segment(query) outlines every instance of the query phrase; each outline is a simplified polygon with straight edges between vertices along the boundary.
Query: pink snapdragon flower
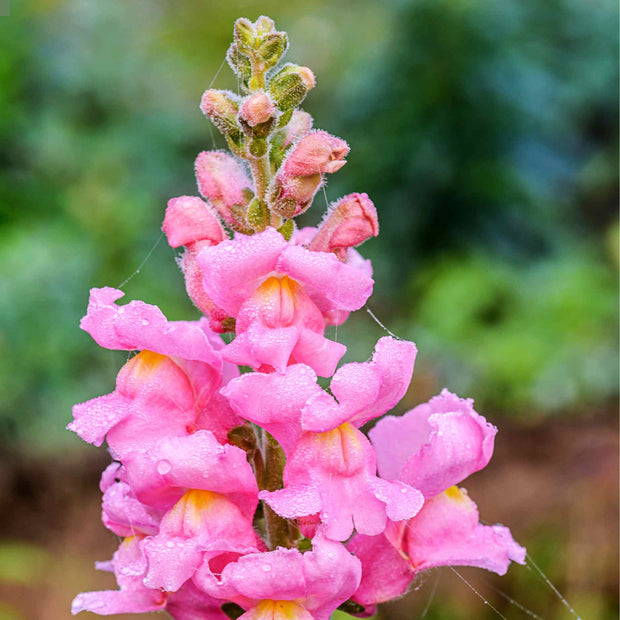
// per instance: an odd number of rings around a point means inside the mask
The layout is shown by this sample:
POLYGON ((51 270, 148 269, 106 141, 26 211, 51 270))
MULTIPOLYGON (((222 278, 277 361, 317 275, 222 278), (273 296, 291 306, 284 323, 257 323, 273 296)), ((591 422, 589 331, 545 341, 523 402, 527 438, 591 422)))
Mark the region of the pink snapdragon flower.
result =
POLYGON ((146 587, 143 582, 147 564, 140 547, 141 535, 124 538, 110 562, 97 563, 97 568, 114 573, 120 590, 95 591, 78 594, 72 603, 71 610, 73 615, 83 611, 106 615, 153 612, 165 609, 176 620, 229 620, 221 609, 221 602, 198 590, 192 582, 188 582, 176 592, 170 593, 158 589, 146 587))
POLYGON ((371 535, 380 533, 385 529, 387 517, 393 520, 409 519, 420 509, 423 499, 418 490, 400 482, 389 482, 376 477, 376 458, 370 443, 357 427, 389 410, 403 397, 410 380, 416 353, 413 343, 385 337, 379 341, 371 362, 346 364, 335 373, 331 383, 332 397, 316 384, 316 375, 305 365, 293 365, 283 374, 246 374, 232 381, 222 391, 238 415, 258 424, 273 435, 282 445, 287 455, 287 461, 284 471, 284 489, 273 492, 263 491, 259 495, 280 515, 287 518, 305 517, 318 514, 325 527, 325 535, 335 540, 346 540, 355 528, 360 532, 371 535))
POLYGON ((295 549, 282 548, 266 553, 248 554, 225 566, 218 578, 205 565, 199 572, 196 579, 201 589, 211 596, 235 602, 246 610, 239 620, 328 620, 333 612, 356 591, 361 577, 360 562, 346 550, 342 544, 330 541, 317 534, 312 541, 313 548, 311 552, 302 553, 295 549))
POLYGON ((398 479, 418 488, 428 499, 460 482, 473 473, 485 467, 493 454, 494 440, 497 430, 473 409, 473 400, 461 399, 444 389, 439 396, 434 397, 427 403, 420 405, 401 417, 386 416, 368 433, 377 453, 379 475, 388 480, 398 479))
POLYGON ((225 348, 224 357, 229 361, 259 369, 271 368, 283 372, 288 364, 296 362, 306 363, 322 376, 330 376, 347 348, 323 337, 326 323, 324 314, 339 310, 350 311, 358 309, 365 303, 372 290, 373 282, 366 274, 341 262, 334 256, 320 252, 312 252, 300 246, 289 243, 272 227, 252 236, 237 235, 234 239, 202 250, 197 259, 204 275, 203 288, 212 300, 236 319, 236 338, 225 348))
POLYGON ((474 410, 472 399, 461 399, 444 389, 441 394, 400 417, 388 416, 379 421, 369 434, 376 451, 379 473, 383 478, 407 482, 422 491, 426 500, 420 512, 409 520, 389 523, 384 533, 377 536, 356 535, 346 546, 362 560, 363 578, 354 600, 363 605, 376 604, 404 594, 418 572, 437 566, 451 565, 477 566, 501 574, 505 573, 511 560, 523 564, 526 551, 515 542, 506 527, 499 525, 488 526, 480 524, 476 506, 463 489, 453 486, 485 466, 491 458, 496 429, 474 410))
POLYGON ((227 59, 238 80, 238 92, 207 89, 200 107, 222 134, 235 157, 221 151, 201 152, 194 163, 199 196, 181 196, 168 201, 162 228, 172 248, 186 248, 179 261, 189 297, 205 316, 198 321, 168 321, 158 308, 139 301, 116 305, 123 292, 111 288, 93 289, 81 326, 104 348, 136 352, 119 371, 114 392, 75 406, 69 428, 90 444, 106 443, 114 460, 101 477, 103 524, 123 540, 111 560, 96 567, 114 573, 119 589, 81 594, 73 601, 72 612, 89 611, 105 615, 165 610, 176 620, 221 620, 235 616, 247 620, 327 620, 338 607, 368 618, 381 603, 404 593, 418 573, 436 566, 466 564, 504 573, 511 561, 523 562, 524 552, 503 525, 481 525, 476 506, 456 484, 489 463, 496 430, 465 401, 446 391, 401 417, 380 419, 367 437, 361 428, 397 405, 409 387, 417 351, 414 343, 392 338, 380 338, 370 361, 338 365, 347 347, 326 337, 326 326, 340 324, 365 304, 374 287, 372 265, 354 249, 379 232, 376 208, 365 193, 348 194, 331 205, 318 227, 298 229, 294 218, 308 208, 326 176, 342 168, 350 148, 342 139, 312 128, 312 117, 297 108, 316 83, 311 69, 281 62, 288 45, 287 35, 264 15, 255 20, 237 19, 227 59), (328 388, 317 377, 331 377, 328 388), (217 333, 229 333, 226 344, 217 333))

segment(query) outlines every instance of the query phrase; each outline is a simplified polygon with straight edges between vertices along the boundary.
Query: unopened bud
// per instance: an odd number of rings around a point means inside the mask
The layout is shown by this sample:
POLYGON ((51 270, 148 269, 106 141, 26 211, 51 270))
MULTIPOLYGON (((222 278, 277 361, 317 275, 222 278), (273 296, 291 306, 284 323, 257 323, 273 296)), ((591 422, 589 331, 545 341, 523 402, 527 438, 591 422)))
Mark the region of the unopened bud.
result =
POLYGON ((237 161, 224 151, 204 151, 199 154, 195 162, 195 170, 198 188, 201 195, 211 202, 225 222, 230 225, 235 224, 237 220, 234 215, 234 206, 247 204, 250 191, 251 183, 244 171, 237 161))
POLYGON ((256 30, 257 34, 262 35, 270 34, 275 32, 275 22, 270 18, 266 16, 262 15, 256 20, 254 26, 256 30))
POLYGON ((265 69, 269 69, 273 67, 279 62, 286 52, 288 47, 288 38, 285 32, 277 32, 261 37, 261 41, 256 54, 264 64, 265 69))
POLYGON ((241 52, 236 44, 237 43, 232 43, 227 52, 226 57, 229 65, 233 71, 242 81, 245 85, 251 76, 252 71, 250 58, 241 52))
POLYGON ((244 53, 250 52, 254 47, 256 31, 252 22, 246 18, 238 18, 234 25, 233 34, 234 40, 239 50, 244 53))
POLYGON ((330 208, 316 235, 309 244, 308 248, 315 251, 333 252, 342 260, 346 259, 347 248, 358 246, 369 238, 378 235, 379 229, 376 209, 366 193, 353 193, 342 198, 330 208))
POLYGON ((237 120, 239 97, 230 91, 225 91, 210 89, 203 94, 200 106, 202 111, 218 129, 223 135, 230 136, 240 135, 240 129, 237 120))
POLYGON ((256 92, 245 99, 240 109, 239 113, 240 117, 248 123, 252 127, 267 122, 275 113, 275 107, 269 96, 264 92, 256 92))
POLYGON ((322 174, 315 174, 306 176, 291 176, 293 177, 280 176, 276 177, 273 189, 270 195, 270 201, 273 211, 285 218, 292 218, 304 212, 310 205, 316 193, 321 186, 323 179, 322 174))
POLYGON ((187 246, 200 241, 207 241, 213 245, 220 243, 226 236, 221 224, 212 209, 200 198, 192 196, 183 196, 169 200, 162 228, 171 247, 175 248, 183 245, 187 246))
POLYGON ((315 85, 315 78, 313 72, 308 68, 288 63, 272 79, 269 86, 269 90, 272 97, 279 109, 283 111, 291 109, 299 105, 303 100, 307 94, 315 85))
POLYGON ((286 176, 303 176, 321 173, 334 173, 345 165, 346 161, 344 160, 350 149, 345 141, 329 134, 324 131, 314 131, 302 138, 297 144, 292 152, 287 158, 282 168, 282 173, 286 176))

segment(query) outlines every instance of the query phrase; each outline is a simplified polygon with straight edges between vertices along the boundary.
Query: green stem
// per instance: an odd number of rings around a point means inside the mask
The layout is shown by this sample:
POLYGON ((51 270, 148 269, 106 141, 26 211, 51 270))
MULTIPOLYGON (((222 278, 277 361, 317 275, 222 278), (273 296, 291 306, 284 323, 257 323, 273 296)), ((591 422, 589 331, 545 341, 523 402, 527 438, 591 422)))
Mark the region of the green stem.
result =
MULTIPOLYGON (((271 491, 275 491, 282 488, 283 484, 282 479, 286 458, 282 449, 278 443, 270 434, 266 433, 264 446, 265 462, 266 467, 264 481, 264 489, 271 491)), ((289 525, 287 520, 279 516, 263 501, 263 506, 267 536, 267 543, 272 550, 279 546, 290 547, 291 543, 289 536, 289 525)))
POLYGON ((271 180, 271 169, 269 159, 269 153, 260 158, 255 158, 249 157, 248 160, 250 164, 256 195, 259 199, 264 201, 267 188, 271 180))

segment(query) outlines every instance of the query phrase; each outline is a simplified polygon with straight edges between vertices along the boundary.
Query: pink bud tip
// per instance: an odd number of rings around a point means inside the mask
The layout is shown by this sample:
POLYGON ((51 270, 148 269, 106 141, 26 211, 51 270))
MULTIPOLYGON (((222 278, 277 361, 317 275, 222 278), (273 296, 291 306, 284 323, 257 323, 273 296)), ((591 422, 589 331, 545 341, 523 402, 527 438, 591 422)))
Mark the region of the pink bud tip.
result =
POLYGON ((305 87, 309 90, 315 87, 316 81, 314 73, 307 67, 300 67, 298 70, 298 75, 300 76, 305 87))
POLYGON ((345 141, 329 134, 324 131, 314 131, 302 138, 284 164, 282 171, 285 176, 307 176, 319 173, 334 173, 345 165, 346 161, 344 160, 350 149, 345 141))
POLYGON ((186 196, 170 199, 167 207, 162 229, 166 235, 171 246, 176 248, 182 245, 187 245, 200 241, 208 241, 214 245, 220 243, 225 237, 224 231, 215 214, 207 204, 198 197, 186 196))
POLYGON ((252 127, 267 121, 272 117, 275 111, 275 107, 269 96, 263 92, 257 92, 247 98, 242 105, 240 109, 240 116, 252 127))
POLYGON ((286 132, 283 144, 284 148, 288 146, 299 139, 310 131, 313 124, 313 120, 310 114, 302 110, 295 110, 292 115, 291 119, 286 127, 286 132))
POLYGON ((340 199, 328 212, 316 235, 309 245, 309 249, 316 251, 335 252, 341 259, 345 258, 347 248, 358 246, 372 236, 377 236, 379 231, 377 213, 373 203, 365 193, 353 193, 340 199))

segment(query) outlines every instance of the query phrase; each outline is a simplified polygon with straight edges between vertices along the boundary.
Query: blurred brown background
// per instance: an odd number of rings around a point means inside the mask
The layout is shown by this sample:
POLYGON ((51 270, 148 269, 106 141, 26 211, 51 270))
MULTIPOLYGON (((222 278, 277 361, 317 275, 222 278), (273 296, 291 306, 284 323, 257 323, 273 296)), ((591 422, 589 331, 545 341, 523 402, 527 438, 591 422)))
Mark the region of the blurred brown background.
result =
MULTIPOLYGON (((291 36, 290 60, 312 67, 318 84, 304 106, 315 118, 315 125, 347 139, 352 147, 348 165, 329 181, 328 200, 353 191, 367 191, 378 207, 382 234, 361 249, 375 265, 376 289, 369 307, 395 334, 416 341, 420 350, 413 384, 400 410, 411 407, 446 387, 476 400, 477 409, 500 428, 492 464, 465 483, 486 522, 504 522, 583 619, 618 618, 618 428, 618 329, 617 325, 618 201, 618 10, 612 0, 447 0, 258 2, 194 0, 11 0, 11 17, 0 17, 0 553, 0 620, 69 619, 69 601, 81 590, 113 586, 110 576, 93 571, 93 561, 109 558, 118 541, 100 524, 98 478, 109 457, 64 431, 73 403, 110 391, 124 355, 101 350, 77 326, 91 286, 119 285, 139 267, 158 239, 167 198, 194 193, 193 159, 200 150, 222 146, 197 108, 200 96, 213 80, 216 88, 237 88, 228 67, 221 67, 235 17, 268 14, 291 36)), ((422 576, 409 596, 382 609, 382 618, 466 619, 499 617, 460 579, 461 575, 506 618, 571 618, 570 612, 531 567, 513 566, 505 578, 470 569, 441 569, 422 576)), ((171 319, 194 318, 171 249, 162 241, 125 288, 127 296, 158 304, 171 319)), ((339 330, 339 340, 349 345, 348 359, 365 359, 384 330, 361 311, 339 330)), ((320 196, 306 223, 318 222, 326 205, 320 196)))

